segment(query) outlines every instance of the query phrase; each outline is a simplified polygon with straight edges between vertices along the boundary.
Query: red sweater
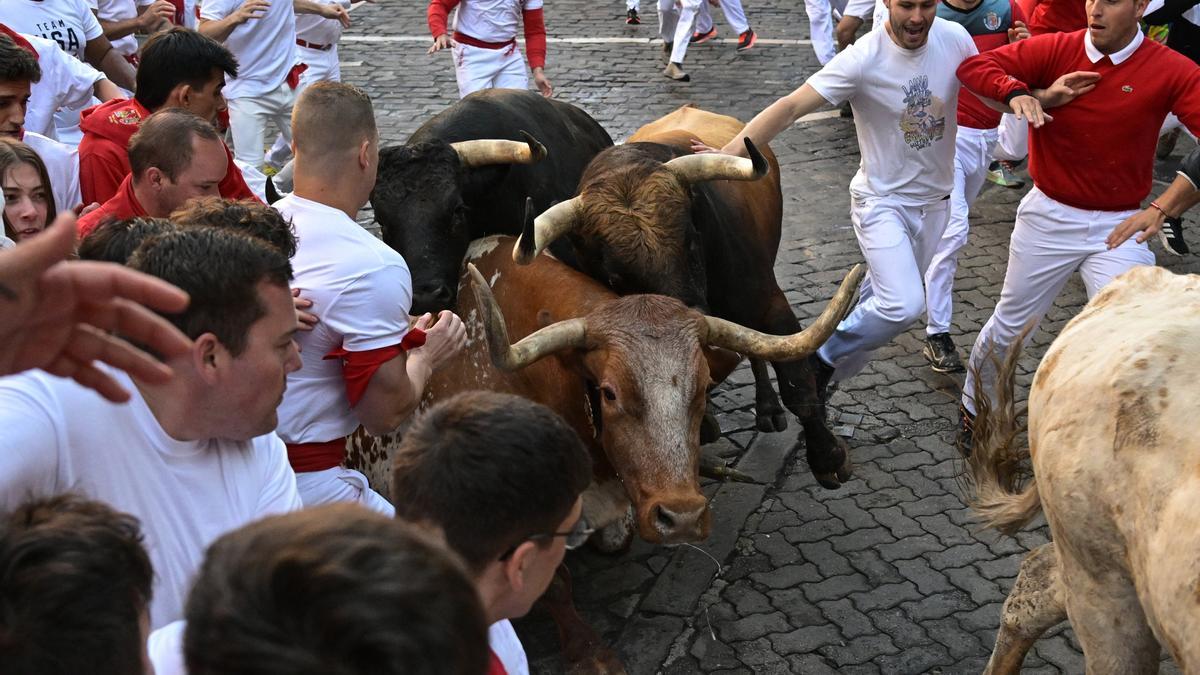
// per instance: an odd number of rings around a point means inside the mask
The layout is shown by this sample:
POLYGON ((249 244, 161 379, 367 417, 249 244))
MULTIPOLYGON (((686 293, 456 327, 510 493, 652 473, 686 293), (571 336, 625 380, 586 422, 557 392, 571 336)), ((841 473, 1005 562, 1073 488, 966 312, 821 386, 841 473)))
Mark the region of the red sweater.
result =
POLYGON ((1071 32, 1086 28, 1088 23, 1085 5, 1087 0, 1026 0, 1022 5, 1023 11, 1029 18, 1027 25, 1032 35, 1038 35, 1061 32, 1071 32))
MULTIPOLYGON (((84 203, 103 203, 115 194, 122 181, 131 171, 127 150, 130 138, 138 129, 142 120, 152 114, 134 99, 114 99, 82 111, 80 117, 83 137, 79 147, 80 185, 84 203)), ((246 184, 241 172, 234 163, 232 153, 226 148, 228 159, 226 176, 219 185, 220 196, 229 199, 258 199, 246 184)))
MULTIPOLYGON (((523 29, 526 45, 526 55, 531 68, 540 68, 545 66, 545 61, 547 50, 543 8, 522 11, 523 29)), ((427 8, 427 22, 431 35, 435 38, 447 33, 448 17, 450 12, 459 4, 460 0, 432 0, 427 8)))
POLYGON ((1136 209, 1151 189, 1156 145, 1159 129, 1168 112, 1174 112, 1189 130, 1200 135, 1200 67, 1177 52, 1145 38, 1130 58, 1115 66, 1107 56, 1092 64, 1085 51, 1083 31, 1037 36, 968 58, 956 72, 964 87, 982 97, 1004 102, 1011 93, 1050 86, 1061 75, 1076 71, 1094 71, 1102 75, 1094 90, 1065 105, 1047 111, 1055 118, 1038 129, 1030 128, 1030 172, 1037 187, 1055 200, 1080 209, 1114 211, 1136 209))
MULTIPOLYGON (((971 10, 963 11, 945 2, 938 3, 938 16, 964 26, 972 37, 977 49, 981 53, 1009 44, 1008 31, 1018 22, 1026 22, 1026 16, 1020 5, 1012 0, 1006 0, 1009 22, 1002 24, 996 3, 985 0, 971 10)), ((959 95, 957 111, 957 125, 977 129, 995 129, 1001 123, 1002 113, 984 104, 976 95, 959 95)))
POLYGON ((120 184, 115 194, 97 209, 78 219, 77 228, 80 240, 85 237, 101 224, 109 220, 121 220, 134 217, 143 217, 147 215, 146 211, 138 201, 132 187, 132 176, 127 174, 120 184))

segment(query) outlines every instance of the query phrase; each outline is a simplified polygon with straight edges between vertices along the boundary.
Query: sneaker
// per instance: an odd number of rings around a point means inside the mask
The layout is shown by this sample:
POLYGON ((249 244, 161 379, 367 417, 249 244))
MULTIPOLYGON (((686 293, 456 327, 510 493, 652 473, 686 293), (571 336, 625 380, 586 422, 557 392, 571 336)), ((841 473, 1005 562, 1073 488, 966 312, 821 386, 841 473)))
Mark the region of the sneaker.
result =
POLYGON ((959 409, 959 417, 955 439, 955 446, 963 457, 966 458, 970 456, 973 450, 973 430, 976 417, 960 404, 959 409))
POLYGON ((739 37, 736 51, 740 52, 744 52, 754 47, 757 40, 757 34, 751 29, 748 30, 740 34, 739 37))
POLYGON ((632 8, 627 11, 625 23, 629 25, 640 25, 641 22, 637 10, 632 8))
POLYGON ((823 403, 827 402, 831 393, 830 383, 836 369, 814 353, 810 357, 810 364, 813 368, 816 387, 818 398, 823 403))
POLYGON ((1179 256, 1189 253, 1189 248, 1183 238, 1182 217, 1175 218, 1167 218, 1158 234, 1159 240, 1165 250, 1169 253, 1179 256))
POLYGON ((930 363, 932 370, 941 373, 953 373, 966 371, 964 367, 952 339, 948 333, 939 333, 927 336, 923 350, 924 355, 930 363))
POLYGON ((1164 160, 1171 155, 1175 147, 1181 131, 1181 128, 1175 128, 1160 136, 1157 145, 1155 155, 1157 160, 1164 160))
POLYGON ((673 80, 681 82, 690 82, 690 75, 683 71, 681 65, 673 62, 667 64, 663 71, 663 75, 673 80))
POLYGON ((702 33, 698 31, 693 33, 693 34, 689 39, 689 44, 700 44, 709 41, 717 36, 717 31, 714 25, 708 32, 702 33))
POLYGON ((987 176, 987 180, 1003 187, 1018 189, 1024 186, 1024 180, 1014 174, 1016 169, 1012 162, 1004 160, 991 162, 987 176))

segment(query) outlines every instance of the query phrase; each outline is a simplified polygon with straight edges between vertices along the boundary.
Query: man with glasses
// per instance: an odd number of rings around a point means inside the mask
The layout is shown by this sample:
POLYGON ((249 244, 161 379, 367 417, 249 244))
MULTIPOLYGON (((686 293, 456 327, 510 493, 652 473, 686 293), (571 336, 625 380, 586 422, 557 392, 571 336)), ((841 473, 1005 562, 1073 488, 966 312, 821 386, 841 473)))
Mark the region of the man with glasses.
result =
POLYGON ((433 406, 410 426, 394 458, 392 497, 398 517, 442 529, 449 547, 463 558, 478 588, 491 629, 492 672, 528 673, 526 657, 508 619, 524 616, 549 585, 567 550, 581 546, 591 533, 581 515, 583 491, 592 480, 591 459, 576 433, 549 408, 516 396, 489 392, 467 392, 433 406))

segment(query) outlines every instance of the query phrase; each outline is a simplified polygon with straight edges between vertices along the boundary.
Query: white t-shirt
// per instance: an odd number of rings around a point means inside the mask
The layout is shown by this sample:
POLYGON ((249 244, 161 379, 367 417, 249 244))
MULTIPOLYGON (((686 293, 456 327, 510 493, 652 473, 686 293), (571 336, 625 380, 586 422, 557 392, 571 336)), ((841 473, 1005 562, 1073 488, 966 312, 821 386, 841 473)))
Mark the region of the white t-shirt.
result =
MULTIPOLYGON (((96 12, 98 19, 110 23, 124 21, 136 18, 139 12, 134 0, 88 0, 91 9, 96 12)), ((113 47, 120 53, 124 55, 131 55, 136 54, 139 46, 136 38, 131 34, 118 39, 110 41, 113 47)))
POLYGON ((522 24, 522 11, 543 8, 543 0, 463 0, 457 9, 455 29, 467 35, 486 42, 502 42, 514 39, 518 33, 518 29, 522 24))
POLYGON ((185 598, 208 545, 219 536, 266 515, 296 510, 301 504, 282 440, 272 433, 244 442, 217 439, 183 442, 167 436, 127 375, 101 365, 103 369, 134 395, 128 404, 114 404, 72 381, 36 372, 0 379, 0 486, 0 504, 12 508, 31 496, 48 496, 72 489, 140 519, 147 549, 155 573, 150 617, 153 629, 182 618, 185 598))
POLYGON ((155 630, 149 635, 147 643, 147 650, 150 662, 154 669, 154 675, 186 675, 187 671, 183 651, 183 640, 187 623, 183 620, 179 620, 155 630))
POLYGON ((27 131, 22 140, 41 157, 46 167, 57 212, 72 210, 82 203, 82 197, 79 178, 79 160, 77 147, 67 145, 41 135, 27 131))
POLYGON ((886 29, 873 30, 835 57, 806 82, 834 106, 848 100, 853 110, 861 160, 860 168, 849 186, 855 198, 890 196, 909 204, 927 203, 945 198, 953 188, 957 100, 960 86, 955 71, 962 61, 978 52, 972 39, 963 26, 936 17, 924 46, 913 51, 896 46, 886 29))
POLYGON ((509 619, 503 619, 491 625, 488 632, 489 646, 503 664, 507 675, 529 675, 529 667, 526 653, 509 619))
MULTIPOLYGON (((224 94, 229 99, 259 96, 272 91, 279 87, 297 62, 296 18, 291 1, 272 1, 264 16, 251 20, 235 28, 224 43, 238 60, 238 77, 226 79, 224 94)), ((244 0, 205 0, 201 5, 200 16, 202 20, 220 20, 233 13, 242 5, 244 0)))
POLYGON ((294 224, 298 250, 292 261, 295 288, 314 303, 311 310, 321 319, 312 331, 299 333, 297 339, 303 353, 303 367, 287 376, 287 389, 279 409, 278 433, 288 443, 328 442, 351 434, 360 424, 347 398, 340 360, 322 358, 339 347, 354 353, 398 345, 408 331, 412 296, 411 276, 404 258, 339 210, 292 194, 275 203, 274 207, 294 224))
MULTIPOLYGON (((343 28, 339 20, 325 18, 315 14, 296 14, 296 28, 297 38, 312 44, 325 45, 336 45, 340 39, 343 28)), ((349 10, 352 0, 314 0, 323 4, 337 4, 349 10)))
POLYGON ((60 48, 80 60, 84 60, 84 50, 87 42, 103 35, 102 29, 86 0, 3 0, 0 4, 0 21, 18 33, 36 35, 58 43, 60 48))
POLYGON ((95 83, 106 78, 104 74, 60 49, 56 43, 36 35, 24 34, 24 38, 31 44, 38 55, 42 76, 39 81, 31 84, 31 96, 26 113, 24 129, 28 132, 34 132, 53 139, 55 135, 54 114, 60 108, 79 110, 91 104, 95 83))

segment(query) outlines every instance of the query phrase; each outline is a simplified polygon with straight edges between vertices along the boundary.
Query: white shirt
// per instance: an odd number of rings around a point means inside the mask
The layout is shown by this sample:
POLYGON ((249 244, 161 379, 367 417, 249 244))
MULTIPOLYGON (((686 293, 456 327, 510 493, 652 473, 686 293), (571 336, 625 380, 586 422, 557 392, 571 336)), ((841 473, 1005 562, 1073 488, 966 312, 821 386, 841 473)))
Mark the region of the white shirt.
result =
MULTIPOLYGON (((336 45, 340 39, 343 28, 341 22, 336 19, 328 19, 315 14, 297 14, 296 19, 296 28, 297 38, 312 44, 325 45, 336 45)), ((351 0, 314 0, 323 4, 337 4, 349 10, 351 5, 351 0)))
POLYGON ((945 198, 953 188, 957 101, 960 85, 955 73, 959 63, 978 52, 971 37, 961 25, 935 17, 925 45, 913 51, 896 46, 886 29, 873 30, 835 57, 806 82, 834 106, 848 100, 853 110, 861 159, 860 168, 849 186, 855 199, 888 196, 910 204, 927 203, 945 198))
POLYGON ((179 620, 153 631, 149 636, 147 642, 147 651, 154 675, 186 675, 187 671, 183 651, 183 642, 187 621, 179 620))
POLYGON ((139 518, 155 574, 150 616, 153 629, 182 618, 186 595, 208 545, 221 535, 267 515, 299 509, 301 504, 283 443, 274 433, 243 442, 225 440, 179 441, 167 436, 126 374, 98 365, 134 395, 128 404, 114 404, 70 380, 35 372, 0 379, 0 500, 0 504, 12 508, 31 496, 48 496, 72 489, 139 518))
POLYGON ((87 43, 103 34, 102 29, 86 0, 1 0, 0 5, 0 21, 18 33, 34 35, 56 42, 60 48, 80 60, 84 60, 84 49, 87 43))
MULTIPOLYGON (((489 646, 503 665, 508 675, 530 675, 529 667, 526 653, 509 619, 503 619, 491 625, 488 632, 489 646)), ((164 675, 162 672, 155 675, 164 675)))
POLYGON ((85 63, 71 56, 58 47, 57 43, 34 35, 24 34, 24 38, 29 41, 38 55, 42 76, 39 81, 31 84, 31 96, 26 113, 24 127, 27 132, 33 132, 55 139, 54 113, 60 108, 79 110, 91 104, 95 83, 105 78, 104 74, 85 63))
MULTIPOLYGON (((98 19, 105 22, 113 23, 136 18, 138 14, 138 8, 134 0, 88 0, 91 9, 96 12, 98 19)), ((136 54, 139 46, 136 38, 131 34, 124 37, 110 41, 113 47, 120 53, 124 55, 131 55, 136 54)))
MULTIPOLYGON (((227 77, 223 95, 230 99, 260 96, 275 90, 284 82, 289 72, 297 62, 296 18, 291 1, 272 1, 262 18, 250 20, 234 29, 224 44, 238 60, 238 78, 227 77)), ((200 16, 202 20, 220 20, 236 11, 245 0, 203 0, 200 16)))
POLYGON ((339 210, 291 194, 272 205, 286 218, 291 219, 296 234, 297 252, 292 261, 295 288, 314 303, 311 310, 321 319, 314 329, 296 336, 303 355, 302 368, 288 375, 287 389, 279 409, 278 433, 288 443, 328 442, 351 434, 360 424, 347 398, 340 360, 322 358, 339 347, 355 353, 398 345, 408 331, 412 294, 411 276, 404 258, 339 210))
POLYGON ((464 0, 458 5, 455 24, 456 30, 482 41, 493 42, 502 42, 514 39, 518 33, 518 29, 522 24, 522 11, 543 8, 543 0, 464 0))
POLYGON ((79 178, 79 160, 77 147, 67 145, 33 132, 26 131, 22 140, 36 152, 46 166, 57 213, 72 210, 82 203, 82 197, 79 178))

